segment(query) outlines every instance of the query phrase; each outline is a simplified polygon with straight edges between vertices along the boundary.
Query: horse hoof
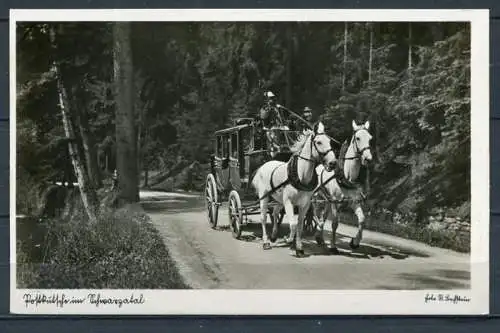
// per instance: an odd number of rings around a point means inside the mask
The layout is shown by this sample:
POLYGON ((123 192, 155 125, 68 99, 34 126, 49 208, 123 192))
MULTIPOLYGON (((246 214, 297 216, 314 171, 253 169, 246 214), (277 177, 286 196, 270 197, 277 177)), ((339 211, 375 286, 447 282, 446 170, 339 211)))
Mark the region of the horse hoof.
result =
POLYGON ((299 258, 303 258, 305 257, 305 253, 304 250, 296 250, 296 257, 299 258))
POLYGON ((330 254, 335 255, 341 254, 340 253, 337 247, 332 247, 334 248, 329 248, 329 250, 330 254))
POLYGON ((355 245, 357 244, 354 244, 354 240, 352 238, 349 244, 352 250, 353 249, 358 249, 360 245, 359 244, 355 245))
POLYGON ((267 243, 263 243, 263 249, 266 250, 270 250, 271 248, 271 246, 269 242, 265 242, 267 243))

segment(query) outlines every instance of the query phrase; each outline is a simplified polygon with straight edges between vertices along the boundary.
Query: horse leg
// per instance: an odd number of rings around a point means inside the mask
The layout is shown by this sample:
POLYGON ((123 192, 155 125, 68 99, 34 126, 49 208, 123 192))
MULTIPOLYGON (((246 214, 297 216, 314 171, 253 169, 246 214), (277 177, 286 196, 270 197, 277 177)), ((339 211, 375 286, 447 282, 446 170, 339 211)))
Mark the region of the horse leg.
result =
POLYGON ((324 226, 328 212, 327 213, 328 207, 328 205, 320 204, 315 204, 317 205, 313 205, 314 213, 314 215, 318 217, 318 226, 315 233, 315 239, 318 245, 324 247, 325 243, 323 235, 324 226))
POLYGON ((294 216, 294 208, 292 203, 288 200, 284 201, 285 215, 287 217, 289 225, 290 231, 289 235, 286 240, 286 243, 294 247, 294 245, 296 237, 296 233, 297 223, 294 216))
POLYGON ((355 209, 355 213, 358 219, 358 231, 355 237, 356 238, 351 238, 350 245, 351 249, 355 249, 359 248, 360 242, 362 238, 362 233, 364 228, 365 222, 365 217, 362 208, 358 205, 355 209))
POLYGON ((304 224, 304 219, 306 214, 309 209, 310 203, 309 203, 304 207, 299 207, 299 214, 297 223, 296 240, 296 256, 299 258, 305 257, 305 254, 303 248, 302 240, 302 236, 304 224))
POLYGON ((332 230, 331 241, 329 251, 333 254, 339 254, 338 247, 337 249, 336 242, 336 231, 338 227, 339 223, 339 218, 337 208, 335 204, 331 204, 330 206, 331 214, 331 222, 332 230))
POLYGON ((268 205, 269 199, 265 198, 260 201, 261 222, 262 226, 263 237, 262 235, 263 245, 263 249, 266 250, 272 249, 268 239, 266 227, 268 210, 268 205))
POLYGON ((273 243, 277 240, 278 234, 278 227, 279 223, 278 223, 280 211, 282 207, 280 206, 282 205, 275 205, 273 209, 273 226, 271 235, 270 239, 273 243))

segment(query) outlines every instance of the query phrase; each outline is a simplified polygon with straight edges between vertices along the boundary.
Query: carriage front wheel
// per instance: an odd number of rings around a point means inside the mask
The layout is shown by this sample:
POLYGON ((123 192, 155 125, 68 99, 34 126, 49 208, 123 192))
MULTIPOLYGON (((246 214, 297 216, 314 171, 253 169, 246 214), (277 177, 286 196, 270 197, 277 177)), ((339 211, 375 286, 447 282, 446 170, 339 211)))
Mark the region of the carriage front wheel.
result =
POLYGON ((206 182, 205 192, 206 202, 207 216, 210 226, 214 229, 216 228, 218 219, 218 196, 215 179, 213 175, 209 174, 207 177, 206 182))
POLYGON ((232 234, 235 239, 239 239, 241 235, 242 230, 243 214, 240 197, 238 193, 234 190, 232 190, 229 195, 228 204, 229 219, 230 227, 232 231, 232 234))

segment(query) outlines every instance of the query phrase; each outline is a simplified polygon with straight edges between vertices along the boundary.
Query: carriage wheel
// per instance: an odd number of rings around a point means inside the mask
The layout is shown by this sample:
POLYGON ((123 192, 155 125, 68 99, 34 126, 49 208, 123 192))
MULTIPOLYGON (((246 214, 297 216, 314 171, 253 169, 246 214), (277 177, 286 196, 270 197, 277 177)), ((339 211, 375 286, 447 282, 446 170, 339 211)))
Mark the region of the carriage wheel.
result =
POLYGON ((241 228, 243 220, 243 214, 241 205, 241 201, 238 192, 232 190, 229 195, 228 204, 229 219, 230 225, 232 232, 232 234, 235 239, 239 239, 242 231, 241 228))
POLYGON ((214 176, 211 174, 207 175, 205 191, 206 201, 207 216, 210 226, 214 229, 216 228, 218 219, 218 195, 214 176))

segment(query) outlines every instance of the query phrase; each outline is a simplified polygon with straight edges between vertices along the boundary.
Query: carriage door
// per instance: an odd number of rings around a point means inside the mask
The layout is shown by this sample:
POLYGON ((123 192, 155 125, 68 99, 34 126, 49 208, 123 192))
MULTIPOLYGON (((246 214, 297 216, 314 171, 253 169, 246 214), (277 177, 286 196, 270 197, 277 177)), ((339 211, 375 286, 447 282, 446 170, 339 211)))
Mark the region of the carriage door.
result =
POLYGON ((230 154, 229 148, 230 144, 229 143, 229 137, 226 133, 222 137, 222 144, 223 142, 222 149, 222 175, 221 180, 223 187, 223 188, 228 189, 230 188, 229 175, 230 175, 229 160, 229 152, 230 154))
POLYGON ((230 182, 233 189, 238 190, 241 188, 240 171, 240 167, 239 160, 240 156, 239 151, 240 151, 239 144, 239 139, 238 132, 231 134, 230 139, 230 153, 229 170, 230 168, 229 174, 230 182))
POLYGON ((227 189, 228 185, 228 178, 229 174, 228 161, 227 157, 229 152, 229 147, 228 140, 227 136, 223 135, 219 135, 216 139, 216 151, 215 158, 216 180, 218 189, 222 191, 223 190, 227 189))

